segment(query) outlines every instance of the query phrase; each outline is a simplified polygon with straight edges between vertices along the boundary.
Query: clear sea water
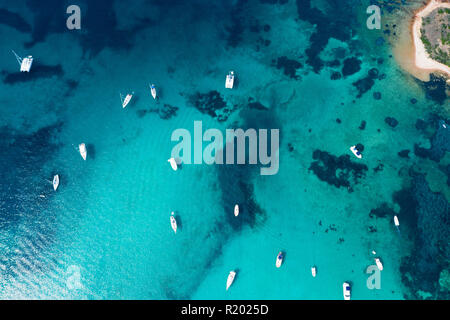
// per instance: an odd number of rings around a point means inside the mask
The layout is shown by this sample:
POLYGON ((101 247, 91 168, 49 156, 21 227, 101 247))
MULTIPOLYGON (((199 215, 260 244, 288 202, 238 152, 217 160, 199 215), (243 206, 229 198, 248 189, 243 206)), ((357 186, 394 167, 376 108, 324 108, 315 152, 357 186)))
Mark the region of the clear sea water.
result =
MULTIPOLYGON (((436 161, 414 152, 414 145, 430 149, 436 121, 445 121, 449 114, 448 98, 436 98, 436 91, 402 71, 392 56, 390 43, 395 40, 393 24, 418 6, 420 2, 379 1, 385 16, 390 18, 389 27, 369 32, 365 25, 367 1, 238 0, 228 1, 194 0, 79 1, 82 13, 81 30, 67 30, 65 26, 67 1, 0 1, 0 149, 0 299, 342 299, 342 282, 351 281, 353 299, 394 299, 447 296, 438 279, 448 267, 448 255, 435 254, 432 277, 408 274, 408 257, 415 257, 418 243, 423 251, 429 244, 420 237, 421 202, 412 208, 406 207, 409 198, 397 200, 395 195, 417 184, 413 171, 425 176, 425 183, 440 200, 437 211, 448 218, 448 153, 436 161), (259 166, 219 165, 186 165, 174 173, 167 161, 174 143, 169 139, 176 128, 193 129, 194 120, 202 120, 204 128, 280 128, 279 173, 272 176, 259 176, 259 166), (201 111, 190 96, 216 90, 232 111, 225 122, 201 111), (366 268, 374 264, 372 249, 382 258, 381 289, 368 290, 366 268), (30 74, 20 75, 11 49, 23 56, 32 54, 35 60, 30 74), (373 67, 379 72, 371 87, 359 97, 355 82, 366 77, 373 67), (315 151, 326 152, 324 180, 312 168, 315 151), (353 57, 360 61, 360 69, 342 77, 343 62, 353 57), (224 89, 225 76, 230 69, 235 71, 240 84, 233 90, 224 89), (122 109, 118 93, 136 92, 128 108, 122 109), (358 142, 364 145, 363 160, 353 157, 348 148, 358 142), (239 270, 231 290, 225 291, 226 276, 233 269, 239 270), (170 212, 175 210, 180 228, 175 236, 169 224, 170 212), (88 159, 84 162, 75 147, 83 141, 88 147, 88 159), (179 108, 167 119, 155 110, 163 110, 165 104, 179 108), (287 254, 281 269, 275 268, 275 257, 280 250, 287 254), (152 99, 147 84, 156 84, 160 97, 158 103, 152 99), (55 173, 60 175, 60 188, 54 193, 50 181, 55 173), (355 163, 368 166, 354 182, 355 163), (338 176, 351 185, 338 187, 329 182, 338 176), (401 234, 393 226, 393 211, 400 216, 401 234), (238 219, 232 215, 235 202, 242 207, 238 219), (385 117, 396 118, 398 126, 388 126, 385 117), (426 130, 417 130, 417 119, 427 123, 426 130), (410 149, 409 158, 399 157, 398 151, 410 149), (370 212, 379 207, 386 215, 378 217, 370 212), (310 266, 317 265, 318 276, 312 279, 310 266), (258 102, 265 108, 250 108, 249 101, 258 102), (341 79, 331 80, 332 72, 340 72, 341 79)), ((448 219, 438 222, 448 237, 448 219)), ((444 132, 440 146, 450 142, 444 132)))

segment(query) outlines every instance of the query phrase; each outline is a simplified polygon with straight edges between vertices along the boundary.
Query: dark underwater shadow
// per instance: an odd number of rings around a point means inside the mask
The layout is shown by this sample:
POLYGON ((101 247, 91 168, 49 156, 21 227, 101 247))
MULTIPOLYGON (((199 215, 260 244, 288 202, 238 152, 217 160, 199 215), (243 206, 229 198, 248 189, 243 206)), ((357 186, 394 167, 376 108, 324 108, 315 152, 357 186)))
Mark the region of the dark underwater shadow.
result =
POLYGON ((87 144, 86 145, 86 146, 88 157, 92 159, 93 160, 95 160, 96 156, 96 149, 94 144, 89 143, 87 144))

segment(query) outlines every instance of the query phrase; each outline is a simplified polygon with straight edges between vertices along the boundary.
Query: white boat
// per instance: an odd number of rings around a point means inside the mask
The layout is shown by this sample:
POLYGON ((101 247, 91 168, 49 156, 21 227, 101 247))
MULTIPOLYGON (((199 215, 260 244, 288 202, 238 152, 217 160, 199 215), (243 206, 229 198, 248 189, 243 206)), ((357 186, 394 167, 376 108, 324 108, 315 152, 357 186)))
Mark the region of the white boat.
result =
POLYGON ((79 144, 79 150, 81 157, 82 155, 83 160, 86 160, 87 154, 87 152, 86 147, 84 143, 80 143, 82 144, 79 144))
POLYGON ((237 217, 239 214, 239 207, 237 203, 234 208, 234 215, 237 217))
POLYGON ((20 66, 20 71, 23 72, 29 72, 31 68, 33 61, 33 57, 30 55, 24 58, 22 58, 19 56, 12 50, 20 66))
POLYGON ((383 269, 383 266, 379 258, 375 258, 375 261, 377 266, 380 271, 384 270, 383 269))
POLYGON ((350 300, 351 296, 351 288, 349 283, 345 282, 343 284, 343 292, 344 300, 350 300))
POLYGON ((151 84, 150 87, 152 97, 156 100, 157 96, 156 92, 156 88, 154 84, 151 84))
POLYGON ((170 218, 171 226, 174 232, 176 233, 177 231, 177 225, 176 218, 174 216, 174 212, 172 212, 170 218))
POLYGON ((394 219, 394 223, 396 227, 399 227, 399 221, 397 216, 395 214, 394 219))
POLYGON ((122 104, 123 109, 124 108, 128 105, 131 100, 133 96, 133 93, 129 94, 127 94, 123 100, 123 97, 121 93, 120 96, 122 104))
POLYGON ((235 278, 236 272, 234 271, 230 271, 230 272, 227 278, 226 289, 227 291, 229 288, 232 284, 235 278))
POLYGON ((362 154, 356 149, 356 146, 351 146, 350 149, 355 156, 360 159, 362 158, 362 154))
POLYGON ((317 277, 316 276, 317 271, 316 266, 312 266, 311 271, 313 277, 317 277))
POLYGON ((234 71, 230 71, 227 75, 226 77, 225 88, 227 88, 232 89, 234 84, 234 71))
POLYGON ((277 256, 276 263, 276 267, 279 268, 281 267, 283 260, 284 257, 282 252, 280 251, 277 256))
POLYGON ((56 191, 59 185, 59 175, 54 175, 53 182, 52 182, 54 190, 55 191, 56 191))
POLYGON ((172 158, 168 159, 168 161, 170 164, 173 170, 176 171, 178 168, 178 166, 176 162, 175 158, 172 158))

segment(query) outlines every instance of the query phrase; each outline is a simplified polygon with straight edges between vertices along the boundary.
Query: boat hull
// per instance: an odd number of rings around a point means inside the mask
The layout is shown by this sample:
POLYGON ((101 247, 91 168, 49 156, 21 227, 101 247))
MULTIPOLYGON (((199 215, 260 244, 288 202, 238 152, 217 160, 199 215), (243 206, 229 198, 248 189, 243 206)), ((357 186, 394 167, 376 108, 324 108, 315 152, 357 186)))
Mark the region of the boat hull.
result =
POLYGON ((53 184, 52 182, 53 186, 55 192, 56 191, 59 185, 59 175, 55 175, 53 179, 53 184))
POLYGON ((178 167, 178 166, 174 158, 170 158, 169 160, 168 158, 168 162, 169 162, 171 166, 174 171, 177 171, 178 167))
POLYGON ((175 234, 176 234, 177 230, 177 223, 175 217, 173 216, 173 212, 170 218, 171 226, 175 234))
POLYGON ((239 214, 239 206, 236 204, 234 208, 234 215, 237 217, 239 214))
POLYGON ((230 286, 231 286, 234 281, 234 280, 236 273, 235 271, 231 271, 228 276, 226 286, 226 290, 228 290, 230 286))
POLYGON ((87 152, 86 147, 84 143, 83 143, 79 145, 79 150, 81 157, 82 155, 83 160, 86 160, 87 156, 87 152))

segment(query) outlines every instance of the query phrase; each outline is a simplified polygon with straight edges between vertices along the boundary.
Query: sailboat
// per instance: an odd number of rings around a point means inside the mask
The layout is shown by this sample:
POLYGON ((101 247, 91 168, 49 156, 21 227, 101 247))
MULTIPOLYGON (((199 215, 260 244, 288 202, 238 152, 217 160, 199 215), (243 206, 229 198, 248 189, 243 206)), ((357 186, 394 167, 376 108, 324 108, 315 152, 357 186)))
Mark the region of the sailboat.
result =
POLYGON ((56 191, 59 185, 59 176, 57 173, 55 176, 54 174, 53 182, 52 182, 54 190, 55 191, 56 191))
POLYGON ((151 84, 150 87, 152 97, 156 100, 157 96, 156 92, 156 88, 154 84, 151 84))
POLYGON ((79 150, 81 157, 82 155, 83 160, 86 160, 87 154, 87 152, 86 147, 84 143, 80 143, 82 144, 79 144, 79 150))
POLYGON ((173 230, 175 233, 176 235, 177 229, 177 225, 176 218, 174 216, 174 212, 172 212, 170 218, 171 226, 173 230))
POLYGON ((22 58, 18 55, 12 50, 12 51, 16 58, 20 66, 20 71, 23 72, 29 72, 31 68, 33 61, 33 57, 30 55, 24 58, 22 58))
POLYGON ((132 94, 127 94, 124 99, 123 96, 120 92, 120 98, 122 103, 122 107, 124 108, 128 105, 131 100, 133 96, 134 92, 130 93, 132 94))
POLYGON ((230 272, 227 278, 226 289, 227 291, 229 288, 232 284, 235 278, 236 272, 234 271, 230 271, 230 272))
POLYGON ((225 88, 227 88, 232 89, 234 85, 234 71, 230 71, 227 75, 226 77, 225 88))
POLYGON ((175 158, 171 157, 173 158, 168 159, 168 161, 170 164, 173 170, 176 171, 178 168, 178 166, 176 162, 175 158))
POLYGON ((234 215, 237 217, 239 214, 239 207, 237 203, 234 208, 234 215))

